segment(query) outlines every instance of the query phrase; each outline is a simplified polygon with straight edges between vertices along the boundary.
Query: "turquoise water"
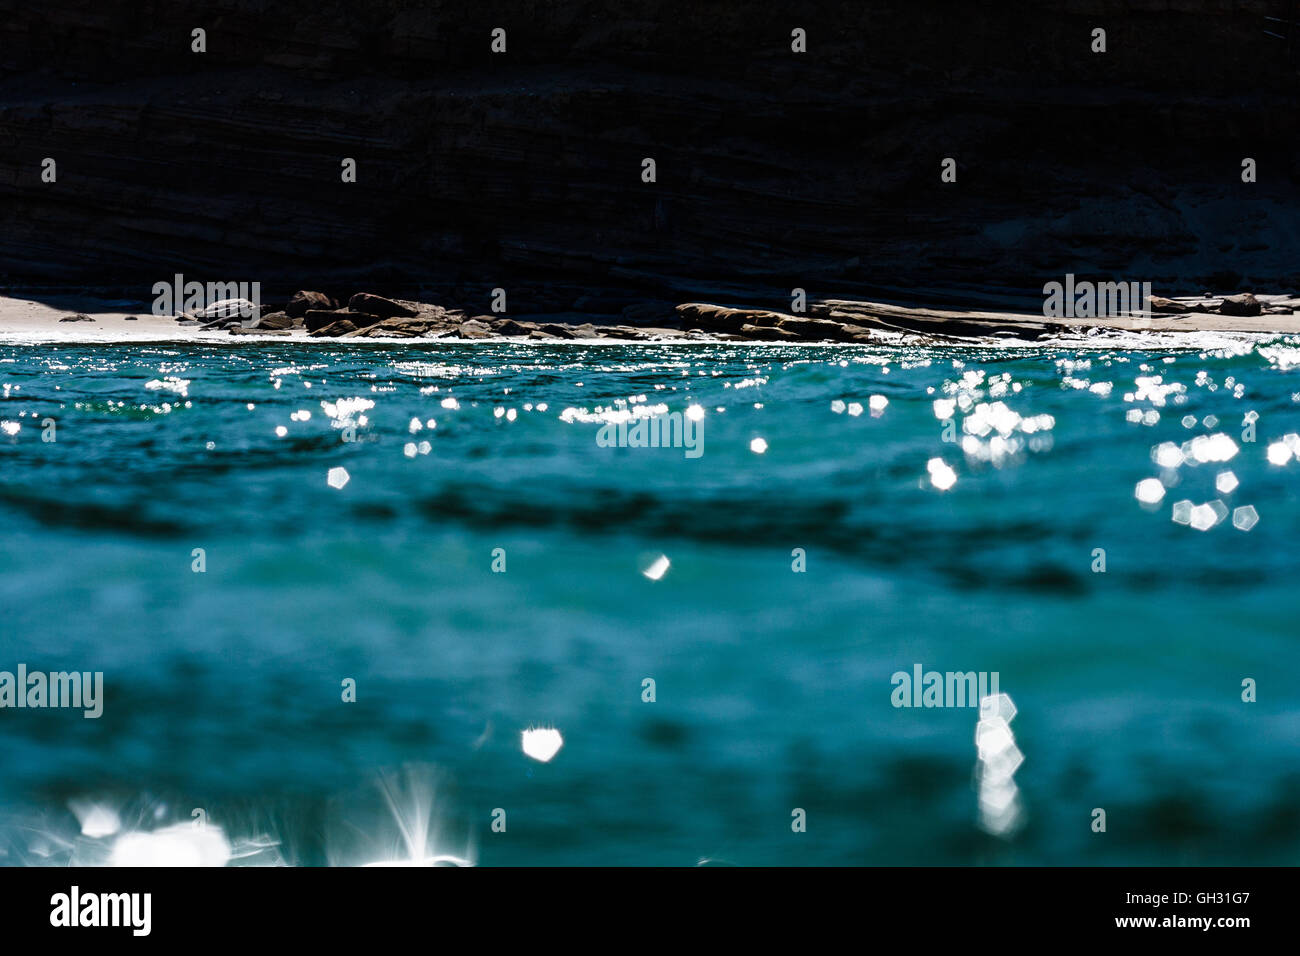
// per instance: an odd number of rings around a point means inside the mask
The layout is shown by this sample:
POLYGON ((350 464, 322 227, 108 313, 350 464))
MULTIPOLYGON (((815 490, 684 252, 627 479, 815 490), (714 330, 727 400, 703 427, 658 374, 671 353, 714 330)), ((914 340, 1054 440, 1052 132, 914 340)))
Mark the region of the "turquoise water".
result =
POLYGON ((485 864, 1295 864, 1300 854, 1300 640, 1295 603, 1300 572, 1300 344, 1209 339, 1148 344, 1088 342, 1039 347, 891 348, 700 345, 226 343, 0 345, 0 669, 103 671, 104 713, 0 708, 0 863, 101 861, 121 832, 189 823, 197 807, 247 862, 364 863, 403 855, 401 825, 431 832, 423 846, 485 864), (895 708, 892 674, 925 670, 994 672, 1019 711, 1009 727, 1024 758, 1003 830, 980 815, 974 708, 895 708), (609 408, 683 412, 694 405, 703 446, 698 459, 677 448, 601 447, 596 438, 609 408), (564 745, 548 763, 521 752, 522 730, 555 727, 564 745), (119 816, 116 834, 77 833, 87 802, 119 816), (1137 499, 1143 479, 1159 479, 1159 502, 1137 499), (1106 810, 1106 833, 1092 832, 1094 808, 1106 810), (1256 702, 1242 701, 1245 679, 1257 681, 1256 702))

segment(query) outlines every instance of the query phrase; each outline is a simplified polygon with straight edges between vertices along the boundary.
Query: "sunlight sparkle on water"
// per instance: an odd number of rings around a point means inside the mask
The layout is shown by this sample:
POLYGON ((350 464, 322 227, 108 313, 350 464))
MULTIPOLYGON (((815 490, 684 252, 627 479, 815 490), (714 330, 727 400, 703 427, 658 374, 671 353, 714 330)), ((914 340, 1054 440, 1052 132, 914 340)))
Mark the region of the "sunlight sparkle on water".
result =
POLYGON ((1242 531, 1247 532, 1251 530, 1259 520, 1258 513, 1254 506, 1249 505, 1239 507, 1234 510, 1232 519, 1234 527, 1242 531))
POLYGON ((403 860, 379 861, 363 864, 364 867, 433 867, 442 866, 471 867, 475 864, 470 860, 447 854, 440 854, 417 860, 403 860))
POLYGON ((111 866, 224 867, 231 857, 231 848, 221 828, 210 823, 199 828, 190 823, 180 823, 152 832, 131 832, 123 834, 114 844, 111 856, 111 866))
POLYGON ((1182 453, 1187 460, 1199 463, 1212 462, 1226 462, 1235 456, 1240 448, 1228 435, 1221 433, 1208 436, 1198 436, 1182 447, 1182 453))
POLYGON ((1164 442, 1152 450, 1152 458, 1161 468, 1174 469, 1179 467, 1185 462, 1185 458, 1179 446, 1172 442, 1164 442))
POLYGON ((1157 478, 1147 478, 1137 483, 1135 493, 1138 500, 1145 504, 1156 504, 1164 497, 1166 490, 1164 486, 1157 478))
POLYGON ((548 762, 556 755, 563 745, 564 741, 559 731, 552 728, 533 728, 521 732, 521 746, 524 754, 543 763, 548 762))
POLYGON ((1276 466, 1282 466, 1287 464, 1290 460, 1292 456, 1292 449, 1284 442, 1279 441, 1270 444, 1267 449, 1267 459, 1270 464, 1276 466))
POLYGON ((1018 788, 1014 782, 1014 775, 1024 761, 1024 756, 1017 746, 1009 725, 1018 711, 1008 694, 984 696, 980 702, 980 715, 975 734, 978 757, 976 773, 979 782, 978 795, 979 821, 982 830, 997 836, 1009 836, 1022 822, 1018 788))
POLYGON ((931 484, 941 491, 949 489, 955 485, 957 478, 955 471, 940 458, 932 458, 927 464, 931 484))
POLYGON ((651 580, 657 581, 663 578, 670 566, 670 561, 666 555, 661 554, 656 557, 642 570, 642 574, 647 578, 651 580))
POLYGON ((69 806, 79 822, 82 835, 97 839, 113 835, 121 829, 122 824, 118 812, 111 807, 93 801, 73 800, 69 806))

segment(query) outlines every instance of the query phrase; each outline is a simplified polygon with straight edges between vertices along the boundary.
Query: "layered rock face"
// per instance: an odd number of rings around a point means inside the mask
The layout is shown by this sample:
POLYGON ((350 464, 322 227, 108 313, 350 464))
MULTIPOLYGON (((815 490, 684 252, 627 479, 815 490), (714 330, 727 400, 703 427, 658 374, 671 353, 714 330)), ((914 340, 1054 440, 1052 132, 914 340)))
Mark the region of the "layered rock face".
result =
POLYGON ((1300 286, 1300 151, 1297 65, 1283 43, 1264 37, 1265 17, 1291 5, 1201 0, 983 4, 902 0, 881 4, 808 3, 780 9, 717 3, 378 2, 219 0, 198 10, 163 2, 1 2, 0 26, 0 271, 9 283, 98 284, 141 289, 172 276, 263 282, 271 292, 313 287, 339 298, 362 286, 487 312, 492 288, 507 289, 510 313, 613 312, 643 303, 740 298, 787 310, 792 286, 826 297, 894 289, 996 288, 1029 295, 1065 273, 1150 282, 1166 293, 1300 286), (1257 161, 1257 183, 1242 182, 1243 158, 1257 161), (806 30, 807 53, 791 51, 793 29, 806 30), (940 180, 943 159, 956 160, 956 183, 940 180), (495 27, 506 30, 506 53, 490 50, 495 27), (206 53, 191 52, 194 29, 206 30, 206 53), (1105 29, 1106 53, 1092 53, 1094 28, 1105 29), (57 181, 42 182, 44 158, 56 160, 57 181), (356 183, 341 181, 345 158, 356 160, 356 183), (643 182, 644 159, 655 160, 655 182, 643 182))

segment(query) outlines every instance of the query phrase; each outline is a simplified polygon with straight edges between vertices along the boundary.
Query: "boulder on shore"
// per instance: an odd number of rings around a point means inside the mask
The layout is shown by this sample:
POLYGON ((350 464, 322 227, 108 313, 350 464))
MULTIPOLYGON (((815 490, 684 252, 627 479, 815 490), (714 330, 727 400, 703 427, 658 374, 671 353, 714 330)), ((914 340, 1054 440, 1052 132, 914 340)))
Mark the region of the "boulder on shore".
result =
POLYGON ((243 326, 245 320, 235 317, 223 317, 210 321, 206 322, 199 327, 202 331, 221 330, 243 326))
POLYGON ((799 316, 789 316, 781 319, 777 327, 807 340, 833 340, 842 341, 850 339, 856 335, 856 331, 849 328, 834 320, 799 316))
POLYGON ((316 337, 338 337, 356 331, 358 327, 355 323, 347 319, 338 319, 338 320, 309 332, 309 335, 316 337))
POLYGON ((1148 297, 1148 306, 1151 312, 1159 314, 1184 314, 1190 311, 1188 305, 1168 298, 1153 295, 1148 297))
POLYGON ((295 293, 289 300, 284 310, 287 315, 294 318, 302 318, 308 310, 331 311, 338 308, 337 302, 321 292, 309 291, 302 290, 295 293))
POLYGON ((348 310, 309 310, 304 314, 303 323, 308 332, 314 332, 338 321, 346 319, 352 322, 357 327, 373 324, 379 321, 378 317, 370 316, 360 313, 355 313, 348 310))
POLYGON ((705 303, 685 303, 675 307, 684 329, 697 328, 709 331, 732 332, 740 333, 745 325, 753 326, 776 327, 785 319, 795 317, 769 310, 733 308, 705 303))
POLYGON ((1250 293, 1241 293, 1241 294, 1224 297, 1218 308, 1219 314, 1234 316, 1259 316, 1262 312, 1262 304, 1250 293))
POLYGON ((431 335, 445 330, 447 326, 439 321, 417 318, 396 317, 377 321, 348 333, 348 337, 392 337, 407 338, 431 335))
POLYGON ((382 319, 397 317, 413 317, 417 315, 416 310, 390 299, 367 293, 357 293, 349 299, 348 307, 350 311, 372 315, 382 319))
POLYGON ((249 318, 257 316, 260 310, 259 306, 250 300, 242 298, 229 298, 214 302, 207 306, 192 313, 193 318, 204 320, 239 318, 249 318))
POLYGON ((767 341, 800 341, 802 337, 796 333, 776 326, 758 326, 746 324, 740 327, 739 334, 746 338, 767 341))
POLYGON ((255 328, 263 330, 288 330, 303 325, 302 321, 294 318, 286 312, 272 313, 262 316, 255 328))
POLYGON ((538 327, 532 323, 522 323, 509 318, 497 320, 491 324, 495 334, 502 336, 525 336, 538 327))

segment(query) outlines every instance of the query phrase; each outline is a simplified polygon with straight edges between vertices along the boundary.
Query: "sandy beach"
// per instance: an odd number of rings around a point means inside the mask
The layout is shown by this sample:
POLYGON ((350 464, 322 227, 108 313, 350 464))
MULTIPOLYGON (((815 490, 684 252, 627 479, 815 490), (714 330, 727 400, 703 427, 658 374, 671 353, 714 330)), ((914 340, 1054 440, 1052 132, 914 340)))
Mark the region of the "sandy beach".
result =
POLYGON ((197 327, 180 325, 173 317, 153 315, 144 302, 138 310, 130 310, 119 304, 82 296, 68 296, 57 298, 44 298, 40 301, 18 297, 0 297, 0 341, 152 341, 209 337, 209 333, 199 333, 197 327), (93 321, 64 322, 60 320, 76 314, 87 314, 93 321))

